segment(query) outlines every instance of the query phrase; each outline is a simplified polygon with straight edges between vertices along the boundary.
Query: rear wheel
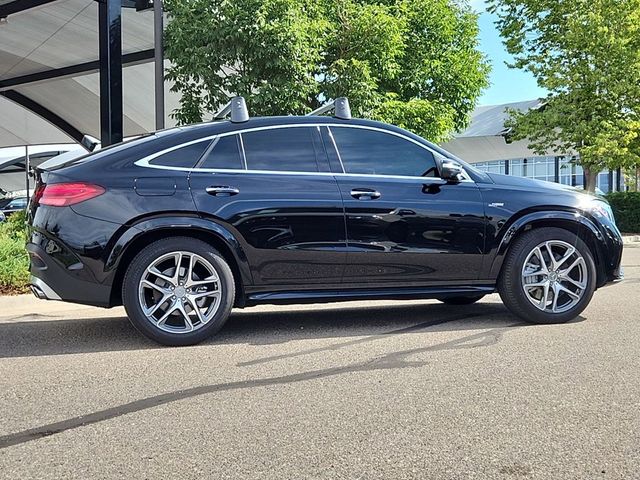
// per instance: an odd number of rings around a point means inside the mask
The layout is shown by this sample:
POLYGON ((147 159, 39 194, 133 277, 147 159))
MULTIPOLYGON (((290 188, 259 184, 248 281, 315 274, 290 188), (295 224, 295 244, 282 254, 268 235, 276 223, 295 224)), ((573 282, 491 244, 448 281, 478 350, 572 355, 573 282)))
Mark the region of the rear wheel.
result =
POLYGON ((229 266, 221 255, 205 242, 189 237, 175 237, 157 241, 148 246, 135 257, 128 268, 123 283, 123 302, 130 320, 135 327, 146 336, 161 344, 174 346, 196 344, 216 333, 223 326, 231 311, 235 293, 233 276, 229 266))
POLYGON ((590 249, 576 234, 557 228, 540 228, 528 232, 517 239, 507 255, 499 282, 499 293, 506 306, 517 316, 534 323, 560 323, 569 321, 579 315, 589 303, 595 290, 596 276, 596 268, 590 249))
POLYGON ((450 305, 469 305, 475 303, 480 300, 485 296, 483 295, 478 295, 476 296, 459 296, 440 298, 438 300, 445 304, 450 305))

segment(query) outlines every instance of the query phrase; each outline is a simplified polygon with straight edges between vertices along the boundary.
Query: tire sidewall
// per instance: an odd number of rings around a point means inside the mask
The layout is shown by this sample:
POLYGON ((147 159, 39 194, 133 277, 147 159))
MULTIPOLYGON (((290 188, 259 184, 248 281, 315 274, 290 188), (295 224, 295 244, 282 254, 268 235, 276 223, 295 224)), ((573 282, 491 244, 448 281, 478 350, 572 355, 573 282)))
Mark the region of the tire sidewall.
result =
POLYGON ((122 295, 124 307, 133 326, 146 336, 161 344, 175 346, 196 344, 213 335, 223 326, 227 319, 233 306, 235 294, 235 286, 232 272, 229 266, 222 256, 208 244, 200 240, 187 237, 175 237, 156 241, 149 245, 136 256, 128 267, 124 278, 122 295), (174 251, 185 251, 202 256, 213 265, 220 279, 220 286, 222 293, 218 310, 206 325, 192 332, 181 334, 166 332, 154 326, 145 315, 139 302, 138 293, 139 283, 147 267, 159 257, 174 251))

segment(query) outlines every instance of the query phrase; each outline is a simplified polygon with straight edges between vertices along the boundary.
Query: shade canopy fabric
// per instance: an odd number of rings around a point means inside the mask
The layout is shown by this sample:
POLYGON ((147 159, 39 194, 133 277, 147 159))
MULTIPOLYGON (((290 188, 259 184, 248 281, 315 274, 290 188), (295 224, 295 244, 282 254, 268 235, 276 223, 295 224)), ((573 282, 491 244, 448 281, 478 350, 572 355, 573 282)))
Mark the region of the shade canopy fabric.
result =
MULTIPOLYGON (((0 15, 14 4, 37 3, 41 5, 11 14, 0 25, 0 95, 29 108, 40 116, 68 126, 67 130, 100 138, 99 105, 99 79, 98 2, 91 0, 61 0, 45 2, 18 0, 0 0, 0 15)), ((153 33, 153 10, 137 11, 131 8, 122 8, 123 89, 124 137, 155 130, 154 103, 153 33)), ((55 134, 46 122, 24 113, 17 125, 11 120, 18 107, 9 103, 0 96, 0 147, 27 144, 69 141, 69 136, 61 133, 55 134)), ((178 104, 178 95, 169 91, 170 85, 165 82, 165 111, 169 114, 178 104)), ((170 126, 174 124, 167 114, 166 125, 170 126)))

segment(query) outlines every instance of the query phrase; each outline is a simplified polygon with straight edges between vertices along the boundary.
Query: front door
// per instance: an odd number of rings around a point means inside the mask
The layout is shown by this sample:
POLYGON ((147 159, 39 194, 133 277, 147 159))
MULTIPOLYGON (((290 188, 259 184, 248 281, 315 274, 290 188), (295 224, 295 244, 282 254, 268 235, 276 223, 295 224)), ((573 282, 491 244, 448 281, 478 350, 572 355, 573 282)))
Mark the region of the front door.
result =
POLYGON ((289 288, 300 289, 325 287, 341 281, 345 259, 345 233, 343 205, 337 183, 330 171, 317 126, 295 126, 261 129, 223 135, 216 139, 197 168, 190 174, 190 184, 197 209, 210 218, 224 223, 242 243, 251 267, 254 284, 269 289, 289 288))
POLYGON ((393 286, 420 286, 434 283, 468 281, 477 280, 481 270, 484 244, 484 208, 479 190, 471 180, 451 185, 439 178, 433 151, 417 141, 398 133, 377 129, 342 126, 330 126, 333 141, 324 143, 336 145, 344 173, 336 175, 345 206, 348 247, 347 265, 344 276, 344 285, 393 286))

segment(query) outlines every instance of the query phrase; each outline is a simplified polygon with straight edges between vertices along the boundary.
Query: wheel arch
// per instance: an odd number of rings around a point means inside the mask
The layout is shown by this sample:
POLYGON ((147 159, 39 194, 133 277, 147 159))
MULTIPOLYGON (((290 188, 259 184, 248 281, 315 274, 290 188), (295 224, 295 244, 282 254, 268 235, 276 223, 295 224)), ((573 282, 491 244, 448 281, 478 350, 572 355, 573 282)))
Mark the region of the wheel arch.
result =
POLYGON ((223 226, 209 220, 205 220, 198 217, 161 217, 142 221, 130 227, 119 237, 110 250, 110 254, 106 263, 106 269, 112 273, 112 282, 110 300, 110 306, 120 305, 122 301, 121 294, 122 284, 127 267, 135 256, 147 246, 159 239, 174 237, 192 237, 208 243, 222 255, 229 265, 233 273, 236 290, 235 306, 244 306, 245 300, 245 286, 252 283, 251 273, 244 250, 233 234, 223 226))
POLYGON ((519 218, 509 227, 501 239, 492 263, 490 272, 491 278, 499 279, 505 258, 516 239, 525 233, 534 229, 546 227, 554 227, 563 229, 575 234, 586 243, 593 256, 597 273, 597 288, 606 282, 606 273, 603 260, 603 253, 601 245, 604 241, 602 234, 591 220, 578 212, 556 211, 530 213, 519 218))

